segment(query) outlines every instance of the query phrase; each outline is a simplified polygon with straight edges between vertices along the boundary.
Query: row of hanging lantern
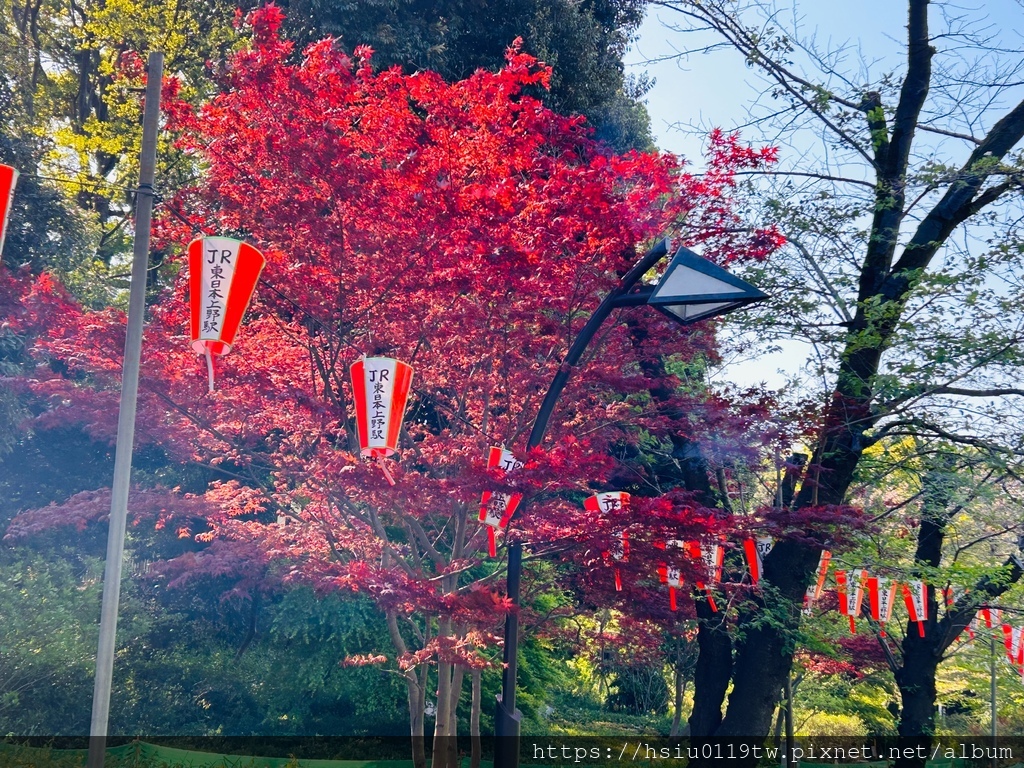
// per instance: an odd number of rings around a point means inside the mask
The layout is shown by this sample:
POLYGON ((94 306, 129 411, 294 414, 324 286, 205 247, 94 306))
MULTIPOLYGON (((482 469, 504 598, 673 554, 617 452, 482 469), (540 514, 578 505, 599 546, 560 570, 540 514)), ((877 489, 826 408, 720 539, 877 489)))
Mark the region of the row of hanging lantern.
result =
MULTIPOLYGON (((190 294, 191 345, 195 353, 206 356, 209 390, 214 391, 214 372, 213 357, 229 353, 266 261, 260 251, 251 245, 231 238, 210 236, 194 240, 188 247, 190 294)), ((378 464, 390 485, 396 483, 383 460, 395 456, 412 381, 413 369, 408 364, 391 358, 363 356, 349 367, 361 457, 378 464)))
MULTIPOLYGON (((966 632, 961 634, 959 638, 961 642, 973 642, 979 634, 983 634, 982 623, 984 623, 984 628, 990 631, 994 649, 994 645, 1001 637, 1007 661, 1020 675, 1024 683, 1024 627, 1012 625, 1003 621, 1003 611, 998 608, 985 607, 979 609, 966 628, 966 632)), ((956 602, 951 590, 944 590, 946 596, 947 606, 951 607, 956 602)))
MULTIPOLYGON (((1024 680, 1024 627, 1012 625, 1004 621, 1002 609, 987 607, 983 607, 978 612, 967 627, 968 640, 973 641, 977 635, 982 632, 982 621, 986 629, 1001 633, 1007 659, 1012 666, 1016 668, 1024 680)), ((951 599, 947 592, 947 602, 951 599)))
MULTIPOLYGON (((214 357, 229 353, 266 261, 259 249, 233 238, 211 236, 196 239, 188 246, 191 348, 206 359, 209 389, 214 390, 214 357)), ((414 371, 408 364, 387 357, 362 357, 350 367, 361 456, 379 464, 390 485, 395 482, 382 460, 395 456, 414 371)), ((900 584, 891 579, 870 575, 866 569, 835 570, 840 613, 849 617, 851 633, 855 631, 855 618, 861 615, 864 592, 868 595, 869 615, 877 622, 883 637, 901 588, 910 620, 916 623, 923 638, 928 617, 927 586, 919 579, 900 584)), ((695 587, 704 593, 712 611, 718 611, 710 586, 720 583, 725 549, 720 543, 671 540, 662 545, 662 549, 682 549, 691 559, 703 561, 709 582, 697 581, 695 587)), ((496 556, 496 532, 505 529, 523 496, 486 490, 481 497, 479 519, 488 529, 488 555, 496 556)), ((983 607, 966 630, 972 640, 982 619, 989 630, 1001 626, 1008 658, 1024 674, 1024 628, 1003 623, 1000 609, 983 607)), ((19 173, 14 167, 0 164, 0 254, 6 237, 13 196, 19 173)), ((771 536, 746 539, 742 544, 753 586, 761 579, 763 560, 775 545, 771 536)), ((630 495, 624 491, 591 494, 584 502, 585 509, 606 516, 629 505, 630 495)), ((618 563, 628 560, 629 535, 622 529, 603 559, 613 567, 615 590, 622 591, 622 578, 618 563)), ((821 552, 815 580, 806 591, 803 610, 806 615, 823 592, 831 556, 828 551, 821 552)), ((680 568, 663 562, 657 569, 661 582, 668 587, 671 610, 678 609, 676 591, 684 585, 680 568)), ((523 465, 505 448, 493 447, 488 450, 487 468, 509 473, 523 465)), ((947 605, 953 605, 953 593, 946 591, 947 605)))
MULTIPOLYGON (((213 357, 229 353, 266 261, 259 250, 249 244, 227 237, 205 237, 194 240, 188 247, 190 295, 191 345, 195 352, 206 357, 210 392, 214 391, 214 372, 213 357)), ((408 364, 391 358, 363 356, 350 367, 358 437, 361 457, 378 464, 391 486, 396 483, 383 460, 395 456, 414 370, 408 364)))
MULTIPOLYGON (((211 392, 214 384, 212 356, 229 352, 266 260, 253 246, 230 238, 208 237, 194 240, 189 247, 192 349, 206 357, 211 392)), ((396 483, 382 460, 395 456, 414 371, 408 364, 386 357, 362 357, 350 369, 361 457, 378 463, 391 486, 396 483)), ((867 581, 873 617, 883 625, 890 617, 897 585, 885 579, 872 578, 862 569, 853 572, 855 584, 847 582, 845 571, 835 572, 840 595, 840 612, 850 617, 851 632, 855 615, 859 615, 863 591, 862 579, 867 581)), ((478 520, 487 527, 488 554, 495 558, 497 532, 506 528, 522 498, 522 494, 487 490, 482 493, 478 520)), ((695 587, 704 593, 712 611, 718 611, 710 586, 720 582, 725 549, 718 543, 671 540, 662 548, 680 548, 695 560, 703 560, 711 584, 698 581, 695 587)), ((773 549, 774 538, 760 537, 743 541, 752 584, 759 584, 763 560, 773 549)), ((587 497, 584 507, 606 516, 629 505, 630 494, 623 492, 604 492, 587 497)), ((927 612, 923 583, 919 581, 904 585, 908 609, 923 636, 927 612)), ((513 453, 502 447, 489 448, 486 467, 507 474, 523 466, 513 453)), ((657 569, 662 583, 668 585, 671 610, 678 608, 676 590, 684 586, 680 568, 664 563, 657 569)), ((805 613, 822 592, 830 556, 827 551, 821 554, 816 581, 805 595, 805 613)), ((625 560, 628 554, 628 538, 625 530, 618 532, 616 544, 603 557, 614 562, 625 560)), ((622 591, 621 571, 613 564, 615 589, 622 591)))
MULTIPOLYGON (((187 248, 191 346, 197 354, 205 357, 209 391, 214 391, 215 378, 214 359, 230 352, 266 262, 262 253, 250 244, 229 237, 208 236, 194 239, 187 248)), ((407 364, 388 358, 360 358, 350 369, 355 401, 361 456, 379 463, 388 481, 394 485, 393 478, 380 460, 395 454, 413 371, 407 364)), ((0 254, 7 234, 9 217, 19 173, 14 167, 0 164, 0 254)))
MULTIPOLYGON (((851 632, 855 632, 854 619, 861 615, 865 591, 868 597, 868 613, 879 626, 880 635, 885 636, 885 626, 891 619, 898 593, 902 592, 910 620, 918 625, 919 636, 924 637, 928 613, 927 586, 921 579, 900 583, 888 578, 870 575, 866 569, 842 570, 834 571, 839 601, 839 612, 849 618, 851 632)), ((711 586, 721 582, 725 549, 720 542, 669 540, 656 546, 664 550, 677 549, 703 564, 708 581, 695 581, 695 587, 704 594, 712 611, 718 612, 711 586)), ((496 556, 496 532, 505 529, 522 499, 522 494, 485 491, 481 497, 479 520, 488 528, 488 550, 491 557, 496 556)), ((583 501, 585 509, 606 518, 628 507, 631 497, 626 491, 594 493, 583 501)), ((752 583, 755 587, 761 579, 763 559, 774 547, 774 538, 765 536, 743 540, 743 547, 752 583)), ((601 554, 605 562, 613 569, 615 589, 622 592, 623 586, 619 563, 627 560, 629 555, 629 531, 622 529, 615 533, 611 548, 601 554)), ((805 593, 803 612, 809 616, 814 604, 823 594, 832 554, 824 549, 820 554, 814 580, 805 593)), ((1024 674, 1024 628, 1003 624, 1002 628, 1008 659, 1024 674)), ((661 583, 668 587, 670 610, 678 610, 677 590, 685 586, 681 569, 664 561, 657 569, 661 583)), ((506 448, 492 446, 487 453, 487 468, 507 474, 524 465, 506 448)), ((999 625, 1002 616, 999 609, 982 608, 967 630, 973 640, 980 616, 989 628, 999 625)), ((947 604, 952 607, 955 597, 952 590, 946 590, 947 604)))
POLYGON ((910 620, 916 623, 920 637, 925 637, 925 624, 928 619, 927 585, 922 580, 909 580, 902 584, 890 579, 870 575, 866 569, 855 569, 851 571, 836 570, 835 575, 839 600, 839 612, 849 618, 851 634, 855 632, 855 619, 861 615, 864 592, 868 593, 869 615, 879 624, 881 636, 885 635, 884 626, 890 621, 897 594, 902 593, 910 620))

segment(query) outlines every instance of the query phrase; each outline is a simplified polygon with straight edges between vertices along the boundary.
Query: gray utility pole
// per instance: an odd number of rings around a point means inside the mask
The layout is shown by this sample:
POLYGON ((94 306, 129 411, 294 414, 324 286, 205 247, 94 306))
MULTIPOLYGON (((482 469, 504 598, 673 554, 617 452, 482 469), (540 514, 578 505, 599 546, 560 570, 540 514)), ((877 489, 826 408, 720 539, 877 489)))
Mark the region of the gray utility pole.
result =
POLYGON ((128 314, 108 537, 88 757, 88 768, 103 768, 105 755, 125 533, 134 436, 147 278, 151 223, 154 198, 155 165, 163 65, 163 53, 151 51, 148 61, 148 78, 145 96, 139 184, 136 194, 136 212, 129 310, 128 314))
POLYGON ((992 763, 993 768, 997 765, 998 743, 997 704, 997 672, 996 635, 997 627, 992 627, 989 634, 990 644, 990 692, 991 736, 993 752, 992 763))

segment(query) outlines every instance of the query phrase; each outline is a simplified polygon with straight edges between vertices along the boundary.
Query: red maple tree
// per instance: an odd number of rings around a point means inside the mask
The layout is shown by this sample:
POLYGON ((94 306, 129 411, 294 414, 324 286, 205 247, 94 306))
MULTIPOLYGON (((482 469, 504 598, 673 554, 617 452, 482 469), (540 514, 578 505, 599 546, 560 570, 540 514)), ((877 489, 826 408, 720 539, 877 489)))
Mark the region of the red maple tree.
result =
MULTIPOLYGON (((137 441, 160 444, 173 458, 220 467, 224 478, 185 504, 178 530, 203 540, 244 543, 285 580, 370 594, 386 617, 396 664, 407 681, 415 763, 424 766, 423 719, 429 667, 438 674, 435 740, 455 734, 455 710, 465 673, 491 663, 497 628, 509 606, 499 592, 500 563, 486 558, 486 531, 477 520, 481 492, 500 488, 525 494, 508 535, 583 554, 606 550, 617 523, 594 519, 578 500, 622 473, 617 447, 697 429, 686 417, 693 395, 650 398, 650 389, 675 386, 655 362, 669 356, 715 355, 713 333, 698 329, 685 335, 658 314, 626 309, 608 324, 564 393, 543 450, 532 452, 522 470, 506 478, 485 469, 485 452, 493 444, 521 451, 546 388, 587 315, 652 239, 671 233, 720 262, 762 257, 781 243, 775 230, 746 228, 730 202, 735 171, 772 162, 773 151, 747 149, 733 135, 711 134, 707 173, 692 175, 671 155, 609 152, 589 137, 581 118, 558 116, 526 92, 546 85, 551 71, 512 44, 505 68, 449 84, 431 72, 372 71, 367 48, 346 56, 331 39, 314 44, 297 56, 278 34, 281 12, 271 4, 251 14, 252 44, 233 58, 219 95, 198 111, 175 99, 175 83, 166 85, 168 127, 205 170, 203 181, 165 204, 156 235, 165 246, 182 244, 201 233, 239 236, 262 248, 269 264, 233 353, 218 361, 218 391, 207 392, 203 366, 187 345, 187 274, 151 308, 145 343, 137 441), (361 354, 393 356, 415 366, 412 398, 390 486, 379 467, 360 461, 347 368, 361 354)), ((117 311, 87 312, 45 285, 23 301, 20 323, 37 321, 34 353, 61 366, 40 367, 21 385, 50 404, 41 420, 83 423, 98 438, 114 436, 123 319, 117 311), (59 299, 60 312, 43 311, 59 299)), ((632 563, 643 564, 643 547, 668 538, 696 538, 708 529, 708 512, 669 496, 635 501, 630 514, 640 521, 632 563)), ((159 521, 174 519, 172 500, 159 521)))

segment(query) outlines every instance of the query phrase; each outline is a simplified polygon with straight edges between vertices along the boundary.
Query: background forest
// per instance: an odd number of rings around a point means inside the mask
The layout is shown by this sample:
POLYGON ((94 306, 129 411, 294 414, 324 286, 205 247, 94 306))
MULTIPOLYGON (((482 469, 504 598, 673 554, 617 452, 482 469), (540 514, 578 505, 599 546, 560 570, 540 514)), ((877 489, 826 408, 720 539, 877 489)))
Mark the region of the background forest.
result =
POLYGON ((146 54, 161 49, 168 59, 143 377, 110 731, 124 735, 358 736, 492 732, 504 613, 504 546, 492 559, 476 517, 480 495, 501 480, 483 466, 489 445, 521 449, 549 380, 587 315, 642 251, 669 235, 772 294, 764 305, 681 335, 664 319, 633 309, 618 314, 565 392, 548 442, 509 483, 527 502, 507 534, 527 543, 518 703, 527 733, 784 736, 787 709, 796 733, 912 737, 990 732, 992 678, 1000 733, 1024 733, 1022 419, 1021 44, 998 36, 983 13, 912 0, 885 61, 856 63, 856 43, 826 45, 772 2, 604 0, 417 3, 402 1, 256 3, 4 0, 0 34, 0 162, 20 169, 0 273, 0 733, 20 737, 88 732, 128 277, 146 54), (656 151, 643 101, 650 82, 626 75, 622 55, 651 7, 674 23, 680 55, 739 56, 757 96, 741 132, 705 131, 705 158, 678 159, 656 151), (268 273, 213 394, 186 340, 184 244, 201 233, 243 237, 268 253, 268 273), (361 353, 409 358, 417 376, 393 490, 375 467, 355 459, 347 368, 361 353), (901 593, 888 627, 871 618, 868 597, 854 620, 840 614, 834 573, 855 571, 923 586, 927 620, 909 621, 901 593), (723 384, 729 363, 796 342, 808 354, 803 376, 778 390, 723 384), (632 494, 630 509, 614 520, 586 512, 586 496, 616 489, 632 494), (720 585, 702 560, 680 542, 725 545, 720 585), (753 585, 743 541, 772 540, 753 585), (684 584, 674 610, 657 566, 679 567, 684 584), (832 555, 824 594, 805 602, 824 550, 832 555), (611 557, 620 530, 629 529, 629 556, 611 557))

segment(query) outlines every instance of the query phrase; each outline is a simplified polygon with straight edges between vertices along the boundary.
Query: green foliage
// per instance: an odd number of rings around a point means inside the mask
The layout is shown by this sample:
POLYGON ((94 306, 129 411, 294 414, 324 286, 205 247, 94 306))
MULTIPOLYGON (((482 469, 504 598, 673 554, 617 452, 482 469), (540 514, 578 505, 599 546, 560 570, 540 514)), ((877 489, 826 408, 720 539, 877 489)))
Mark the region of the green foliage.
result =
MULTIPOLYGON (((0 64, 5 76, 0 83, 0 161, 20 170, 3 264, 56 273, 87 305, 104 306, 118 302, 127 283, 127 259, 132 237, 130 221, 141 137, 141 95, 145 58, 152 49, 165 52, 165 71, 182 82, 182 96, 198 102, 215 90, 206 63, 223 59, 236 39, 231 24, 234 5, 221 0, 184 2, 176 0, 89 0, 71 5, 44 0, 22 4, 3 1, 0 5, 0 64)), ((195 166, 164 141, 161 145, 158 190, 166 195, 195 178, 195 166)))
POLYGON ((71 728, 78 732, 88 732, 88 710, 82 712, 81 703, 91 701, 92 661, 98 636, 94 626, 99 610, 99 582, 100 568, 94 560, 80 565, 32 551, 16 551, 6 548, 0 549, 0 617, 4 629, 0 639, 0 717, 4 732, 22 735, 50 735, 71 728))
MULTIPOLYGON (((2 265, 14 270, 25 266, 34 273, 50 270, 62 275, 70 275, 81 266, 90 247, 94 242, 90 225, 72 200, 50 180, 39 177, 39 167, 52 143, 45 137, 35 135, 25 110, 17 82, 11 77, 0 78, 0 162, 18 169, 20 174, 13 200, 2 257, 2 265)), ((6 52, 0 43, 0 68, 9 73, 16 71, 12 64, 17 50, 6 52)))
POLYGON ((289 0, 280 4, 286 12, 286 31, 302 45, 325 35, 337 36, 348 51, 365 44, 375 49, 374 63, 381 68, 397 65, 410 72, 430 68, 450 80, 463 79, 479 68, 495 69, 503 65, 505 49, 518 37, 524 38, 524 50, 554 67, 550 93, 539 94, 550 107, 563 114, 584 114, 600 138, 619 151, 630 148, 646 149, 651 147, 649 119, 640 100, 650 85, 644 80, 626 79, 621 58, 628 41, 641 22, 645 0, 587 0, 578 3, 567 0, 516 0, 512 2, 452 0, 429 3, 407 0, 289 0))
POLYGON ((376 667, 342 667, 345 656, 383 651, 388 647, 387 634, 382 617, 366 598, 333 594, 318 598, 308 587, 287 591, 271 608, 271 621, 261 645, 237 660, 244 678, 251 681, 250 688, 268 709, 257 733, 303 734, 322 733, 362 735, 405 734, 408 730, 404 682, 398 675, 376 667))
POLYGON ((607 699, 607 705, 613 711, 624 711, 636 714, 665 714, 668 710, 669 690, 661 664, 631 664, 619 667, 615 672, 611 684, 612 690, 607 699))
POLYGON ((613 712, 602 706, 586 699, 562 694, 552 697, 552 711, 546 725, 545 733, 567 737, 583 736, 605 738, 616 738, 642 736, 655 736, 667 734, 669 727, 669 719, 664 717, 653 717, 648 713, 640 715, 624 712, 613 712))
POLYGON ((818 735, 869 735, 873 737, 891 737, 895 735, 895 722, 891 708, 898 699, 891 677, 887 673, 868 676, 860 679, 839 675, 811 675, 803 680, 794 693, 795 712, 794 718, 801 732, 818 735), (855 729, 850 733, 844 729, 855 729))
MULTIPOLYGON (((115 678, 111 704, 111 733, 130 735, 383 735, 407 733, 404 687, 399 677, 375 668, 350 668, 340 665, 347 654, 379 652, 387 634, 373 606, 356 597, 317 597, 308 589, 289 590, 266 606, 224 604, 217 593, 190 590, 166 593, 138 580, 126 582, 122 590, 115 678), (246 643, 248 627, 256 626, 256 636, 246 643)), ((52 544, 42 548, 6 547, 0 551, 0 610, 5 630, 0 642, 0 708, 5 732, 20 735, 81 735, 88 731, 99 606, 101 566, 96 559, 76 559, 52 544)))

